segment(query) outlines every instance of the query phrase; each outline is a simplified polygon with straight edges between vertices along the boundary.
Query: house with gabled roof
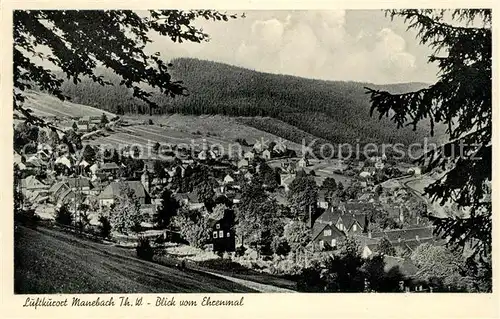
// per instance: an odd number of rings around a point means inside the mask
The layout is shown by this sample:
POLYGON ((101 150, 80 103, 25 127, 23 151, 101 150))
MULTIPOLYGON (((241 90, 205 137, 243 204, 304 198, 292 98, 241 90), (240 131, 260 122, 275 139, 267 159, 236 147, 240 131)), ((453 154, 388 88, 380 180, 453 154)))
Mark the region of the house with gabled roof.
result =
POLYGON ((195 190, 195 192, 185 193, 178 193, 174 194, 174 198, 182 205, 185 205, 189 210, 193 210, 200 209, 204 207, 204 203, 198 199, 198 194, 195 190))
POLYGON ((235 182, 235 179, 229 174, 228 174, 224 177, 223 182, 223 184, 230 184, 235 182))
POLYGON ((326 189, 321 188, 318 192, 318 207, 325 209, 328 209, 332 203, 333 197, 330 192, 326 189))
POLYGON ((211 229, 210 236, 210 240, 213 251, 217 253, 230 252, 235 251, 236 245, 236 234, 234 230, 234 213, 230 210, 225 210, 222 216, 209 216, 209 228, 211 229))
POLYGON ((119 166, 114 162, 104 162, 106 163, 102 163, 99 168, 102 171, 108 173, 114 172, 118 170, 119 170, 119 166))
POLYGON ((255 157, 255 153, 251 151, 248 151, 244 153, 244 158, 250 161, 254 159, 255 157))
POLYGON ((368 224, 368 219, 366 214, 347 214, 340 210, 333 207, 332 206, 316 219, 316 222, 320 223, 324 223, 328 224, 333 225, 346 234, 360 234, 364 232, 367 228, 368 224))
POLYGON ((253 176, 253 174, 249 172, 247 172, 244 174, 244 178, 248 181, 252 180, 253 176))
POLYGON ((271 152, 267 149, 263 151, 261 155, 261 157, 265 160, 270 160, 272 156, 271 152))
POLYGON ((215 159, 217 157, 215 153, 211 150, 203 150, 197 155, 197 159, 203 161, 211 159, 215 159))
POLYGON ((297 162, 297 166, 303 168, 307 167, 309 164, 309 162, 307 158, 303 157, 297 162))
POLYGON ((434 234, 434 226, 428 226, 424 227, 416 227, 400 229, 394 229, 371 233, 369 234, 373 238, 387 238, 394 247, 399 246, 405 249, 412 251, 421 244, 425 243, 429 243, 435 245, 439 245, 443 244, 443 241, 438 239, 434 234))
POLYGON ((37 178, 33 175, 30 175, 23 179, 22 178, 20 184, 21 192, 25 195, 29 195, 32 193, 44 190, 47 190, 51 187, 37 178))
POLYGON ((74 163, 73 159, 69 156, 63 155, 56 159, 54 163, 57 164, 63 165, 67 167, 68 168, 72 168, 74 163))
POLYGON ((16 164, 21 164, 23 162, 22 157, 18 152, 14 151, 13 158, 13 163, 16 164))
POLYGON ((256 141, 252 148, 253 148, 254 151, 258 153, 262 152, 266 148, 265 144, 261 143, 261 141, 257 140, 256 141))
POLYGON ((276 153, 280 154, 286 152, 286 148, 285 144, 281 142, 282 143, 276 143, 273 148, 273 151, 276 153))
POLYGON ((341 231, 334 225, 327 223, 323 223, 316 221, 313 226, 311 230, 311 239, 313 246, 318 248, 321 250, 326 250, 335 249, 339 240, 343 239, 346 235, 341 231))
POLYGON ((367 230, 368 223, 368 219, 366 214, 346 214, 342 216, 342 218, 347 228, 346 232, 349 234, 360 234, 367 230))
POLYGON ((245 159, 240 159, 242 160, 238 161, 237 165, 238 169, 248 167, 249 163, 249 161, 245 159))
POLYGON ((351 234, 352 238, 358 243, 362 250, 362 256, 363 258, 367 258, 373 254, 377 252, 379 243, 380 242, 380 238, 372 238, 366 235, 362 234, 351 234))
POLYGON ((151 204, 151 199, 144 186, 140 181, 114 181, 105 187, 97 197, 101 206, 109 206, 116 202, 114 201, 122 196, 121 191, 122 188, 128 188, 133 191, 135 196, 138 200, 140 204, 151 204))

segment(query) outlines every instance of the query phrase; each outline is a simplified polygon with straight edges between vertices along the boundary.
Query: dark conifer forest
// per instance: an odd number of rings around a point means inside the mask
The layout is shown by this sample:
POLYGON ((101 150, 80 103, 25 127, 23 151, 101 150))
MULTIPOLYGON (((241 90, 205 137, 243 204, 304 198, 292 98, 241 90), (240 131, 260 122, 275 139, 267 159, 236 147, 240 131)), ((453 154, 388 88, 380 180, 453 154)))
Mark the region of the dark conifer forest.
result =
POLYGON ((276 134, 288 139, 299 142, 304 136, 304 132, 314 136, 319 136, 334 143, 402 143, 407 144, 419 141, 426 136, 428 131, 424 126, 414 131, 410 127, 397 131, 388 118, 371 117, 369 99, 365 87, 388 90, 399 93, 425 87, 424 83, 414 83, 387 85, 383 86, 365 83, 315 80, 291 76, 263 73, 220 63, 194 59, 180 58, 172 61, 173 66, 171 70, 174 79, 183 81, 189 92, 188 96, 180 96, 175 98, 153 93, 153 99, 162 107, 150 110, 147 104, 133 97, 131 92, 125 86, 120 86, 118 78, 109 72, 102 70, 104 76, 114 86, 101 86, 89 80, 84 80, 77 85, 67 81, 63 86, 63 93, 70 97, 73 102, 87 104, 101 109, 119 114, 159 114, 176 113, 197 115, 202 114, 217 114, 238 117, 267 117, 271 119, 244 119, 245 124, 276 134), (294 127, 300 131, 294 133, 294 127))

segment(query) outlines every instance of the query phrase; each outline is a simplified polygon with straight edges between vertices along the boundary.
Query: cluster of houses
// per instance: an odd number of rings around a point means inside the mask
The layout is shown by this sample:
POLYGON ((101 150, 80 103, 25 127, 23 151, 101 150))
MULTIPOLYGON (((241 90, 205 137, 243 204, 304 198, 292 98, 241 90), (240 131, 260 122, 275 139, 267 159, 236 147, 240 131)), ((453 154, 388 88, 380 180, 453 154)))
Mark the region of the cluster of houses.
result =
MULTIPOLYGON (((156 184, 169 185, 170 180, 178 173, 182 178, 187 168, 197 162, 201 163, 218 158, 215 151, 205 149, 198 153, 196 157, 191 159, 184 159, 166 171, 166 180, 162 181, 152 177, 150 169, 153 165, 145 165, 144 169, 130 180, 119 178, 120 165, 114 162, 97 162, 92 164, 67 154, 56 157, 50 150, 38 149, 36 153, 22 156, 18 153, 14 153, 14 161, 25 176, 20 182, 21 193, 33 204, 43 204, 50 203, 56 206, 67 205, 75 208, 77 203, 97 203, 99 211, 112 205, 120 195, 120 191, 124 186, 133 191, 141 206, 143 212, 153 214, 160 202, 151 196, 152 189, 156 184), (42 170, 53 171, 55 165, 77 173, 42 179, 37 178, 35 172, 42 170)), ((418 220, 412 222, 413 228, 391 230, 382 232, 371 232, 369 218, 372 211, 380 209, 380 205, 376 207, 372 193, 368 192, 364 194, 356 201, 341 203, 334 203, 325 190, 320 190, 317 206, 322 212, 319 216, 311 216, 309 223, 313 248, 323 250, 334 249, 339 241, 347 236, 355 236, 363 246, 363 256, 367 257, 376 252, 381 238, 386 238, 395 246, 411 250, 423 242, 434 242, 431 228, 420 226, 418 220)), ((241 183, 252 179, 259 168, 258 162, 272 159, 286 153, 286 148, 280 143, 275 145, 270 149, 258 141, 252 148, 244 153, 242 158, 237 160, 224 177, 218 180, 219 184, 215 190, 216 196, 224 196, 233 204, 237 205, 241 199, 241 183)), ((227 213, 210 220, 212 248, 216 251, 234 251, 236 244, 234 229, 234 217, 227 213)), ((292 181, 298 169, 305 168, 310 165, 307 157, 298 159, 284 158, 280 161, 281 182, 286 193, 288 184, 292 181)), ((195 192, 189 193, 174 192, 174 196, 178 202, 190 209, 202 209, 204 204, 195 192)), ((402 221, 404 217, 400 208, 392 203, 382 208, 391 216, 402 221)), ((383 169, 386 157, 373 158, 374 166, 363 168, 360 177, 366 178, 367 169, 383 169)), ((90 125, 99 118, 90 118, 79 121, 78 125, 90 125)), ((347 166, 338 160, 336 170, 343 171, 347 166)), ((388 204, 381 196, 377 204, 388 204)), ((421 172, 413 169, 414 175, 421 172)), ((397 191, 405 191, 398 187, 397 191)), ((388 189, 392 185, 385 185, 388 189)))

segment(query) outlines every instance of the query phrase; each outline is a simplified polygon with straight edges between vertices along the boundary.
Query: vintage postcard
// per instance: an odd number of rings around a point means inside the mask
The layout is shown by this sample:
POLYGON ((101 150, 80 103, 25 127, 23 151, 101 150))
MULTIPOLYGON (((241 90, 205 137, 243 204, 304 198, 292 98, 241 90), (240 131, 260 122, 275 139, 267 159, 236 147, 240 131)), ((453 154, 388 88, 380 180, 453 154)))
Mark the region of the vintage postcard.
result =
POLYGON ((429 3, 401 2, 391 7, 386 3, 267 3, 174 3, 146 2, 66 3, 35 1, 23 3, 2 2, 2 154, 2 293, 2 306, 7 317, 189 317, 204 318, 459 317, 490 318, 499 316, 495 261, 498 246, 494 236, 493 191, 494 103, 498 104, 493 30, 496 25, 493 3, 429 3))

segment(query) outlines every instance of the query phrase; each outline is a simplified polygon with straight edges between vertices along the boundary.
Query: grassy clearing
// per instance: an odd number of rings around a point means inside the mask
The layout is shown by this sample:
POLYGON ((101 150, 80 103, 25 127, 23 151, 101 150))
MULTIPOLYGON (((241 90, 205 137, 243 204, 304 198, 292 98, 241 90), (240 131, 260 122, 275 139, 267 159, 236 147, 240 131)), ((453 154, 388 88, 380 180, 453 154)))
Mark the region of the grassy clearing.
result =
POLYGON ((230 281, 197 272, 183 271, 134 258, 134 251, 93 242, 51 229, 39 228, 35 230, 18 226, 15 232, 14 259, 14 293, 19 294, 58 293, 173 293, 200 292, 252 292, 252 289, 230 281))
POLYGON ((26 97, 25 106, 33 110, 35 115, 46 117, 71 117, 94 116, 100 116, 104 113, 110 118, 115 117, 115 114, 86 105, 74 103, 67 101, 62 101, 55 97, 47 94, 33 91, 26 91, 26 97))

